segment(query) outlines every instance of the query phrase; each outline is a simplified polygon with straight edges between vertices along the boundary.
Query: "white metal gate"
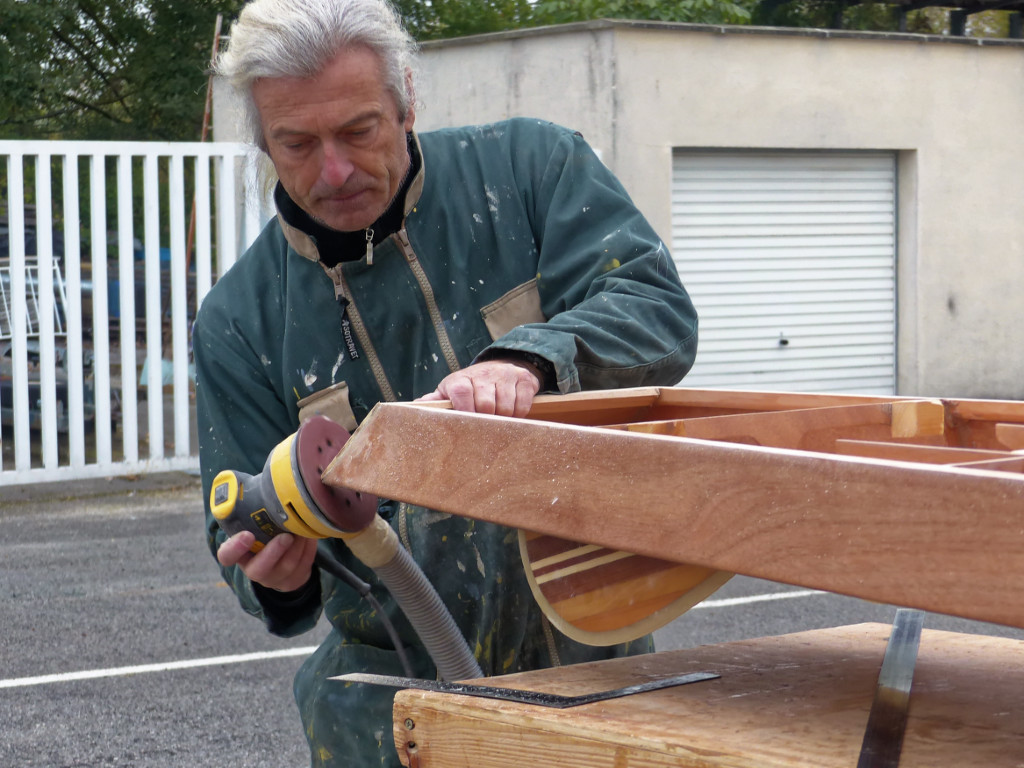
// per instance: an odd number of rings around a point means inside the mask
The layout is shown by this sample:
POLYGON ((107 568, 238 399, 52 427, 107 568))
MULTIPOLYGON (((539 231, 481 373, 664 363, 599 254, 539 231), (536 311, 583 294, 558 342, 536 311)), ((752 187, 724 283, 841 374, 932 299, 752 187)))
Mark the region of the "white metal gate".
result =
POLYGON ((255 237, 268 213, 255 194, 255 174, 246 145, 225 143, 71 142, 0 141, 0 413, 0 485, 197 468, 189 341, 192 317, 214 280, 228 268, 255 237))
POLYGON ((678 151, 674 154, 672 197, 672 242, 674 259, 700 314, 700 339, 695 365, 684 384, 695 387, 889 394, 895 393, 895 302, 896 194, 895 155, 884 153, 707 152, 678 151))

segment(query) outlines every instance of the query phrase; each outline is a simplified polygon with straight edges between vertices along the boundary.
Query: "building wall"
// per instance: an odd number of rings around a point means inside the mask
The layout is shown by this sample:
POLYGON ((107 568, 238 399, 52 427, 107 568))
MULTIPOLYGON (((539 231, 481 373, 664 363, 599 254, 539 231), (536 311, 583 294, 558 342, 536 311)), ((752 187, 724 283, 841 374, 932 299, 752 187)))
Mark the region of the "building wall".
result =
POLYGON ((900 35, 597 22, 589 24, 477 37, 424 46, 418 82, 418 129, 526 115, 549 119, 581 130, 667 241, 671 231, 670 182, 673 148, 896 150, 899 158, 898 345, 899 394, 1024 399, 1024 332, 1019 322, 1024 284, 1024 143, 1018 139, 1024 116, 1024 44, 900 35))

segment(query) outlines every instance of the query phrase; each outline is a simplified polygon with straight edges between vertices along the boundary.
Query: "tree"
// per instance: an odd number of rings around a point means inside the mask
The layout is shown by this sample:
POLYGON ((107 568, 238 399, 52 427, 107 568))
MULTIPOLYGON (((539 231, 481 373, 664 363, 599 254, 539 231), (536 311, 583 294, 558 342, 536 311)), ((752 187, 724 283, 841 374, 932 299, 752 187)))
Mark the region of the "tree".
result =
POLYGON ((537 25, 533 3, 528 0, 429 0, 393 0, 409 32, 419 41, 459 37, 468 35, 495 32, 537 25))
MULTIPOLYGON (((880 31, 897 31, 899 22, 897 12, 898 6, 874 0, 865 0, 861 2, 847 2, 843 0, 760 0, 754 8, 753 23, 767 26, 827 28, 880 31)), ((905 32, 923 34, 943 34, 946 27, 946 13, 932 7, 924 7, 907 12, 905 32)))
POLYGON ((244 0, 141 0, 0 0, 0 18, 5 20, 0 32, 0 136, 7 138, 193 140, 199 137, 216 14, 236 15, 244 0))
POLYGON ((640 19, 680 22, 723 24, 748 24, 751 18, 748 0, 644 0, 538 0, 535 8, 536 18, 543 23, 563 23, 601 18, 640 19))
POLYGON ((753 0, 624 0, 432 0, 394 0, 410 32, 417 40, 424 41, 545 25, 586 21, 600 18, 645 19, 667 21, 709 23, 748 23, 751 13, 743 3, 753 0))

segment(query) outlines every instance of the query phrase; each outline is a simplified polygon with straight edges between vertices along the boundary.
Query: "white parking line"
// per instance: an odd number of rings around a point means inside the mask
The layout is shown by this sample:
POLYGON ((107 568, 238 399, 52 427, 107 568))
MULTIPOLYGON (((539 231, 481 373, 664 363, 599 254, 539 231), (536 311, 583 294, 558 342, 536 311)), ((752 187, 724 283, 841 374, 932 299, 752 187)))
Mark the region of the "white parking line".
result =
MULTIPOLYGON (((0 680, 0 689, 113 677, 231 664, 308 655, 317 650, 315 646, 261 652, 123 667, 73 672, 0 680)), ((790 591, 702 601, 690 610, 739 606, 760 602, 808 597, 826 593, 816 590, 796 590, 790 591)))
POLYGON ((262 652, 151 664, 45 675, 39 676, 0 680, 0 688, 10 688, 111 677, 124 676, 163 671, 187 669, 208 666, 243 663, 272 659, 308 655, 316 650, 316 646, 309 646, 262 652))
POLYGON ((827 593, 817 590, 796 590, 784 592, 771 593, 713 600, 706 600, 694 606, 691 610, 713 608, 729 607, 760 602, 807 597, 827 593))

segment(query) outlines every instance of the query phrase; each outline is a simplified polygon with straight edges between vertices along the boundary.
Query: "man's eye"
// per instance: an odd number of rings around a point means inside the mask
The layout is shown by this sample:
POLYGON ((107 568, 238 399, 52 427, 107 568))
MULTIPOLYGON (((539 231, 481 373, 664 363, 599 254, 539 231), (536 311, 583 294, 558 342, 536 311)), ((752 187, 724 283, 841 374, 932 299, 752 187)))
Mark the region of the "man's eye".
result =
POLYGON ((291 152, 300 151, 308 147, 310 141, 300 138, 281 139, 277 143, 283 149, 291 152))
POLYGON ((351 129, 347 133, 350 140, 364 140, 372 136, 374 129, 373 125, 368 127, 351 129))

